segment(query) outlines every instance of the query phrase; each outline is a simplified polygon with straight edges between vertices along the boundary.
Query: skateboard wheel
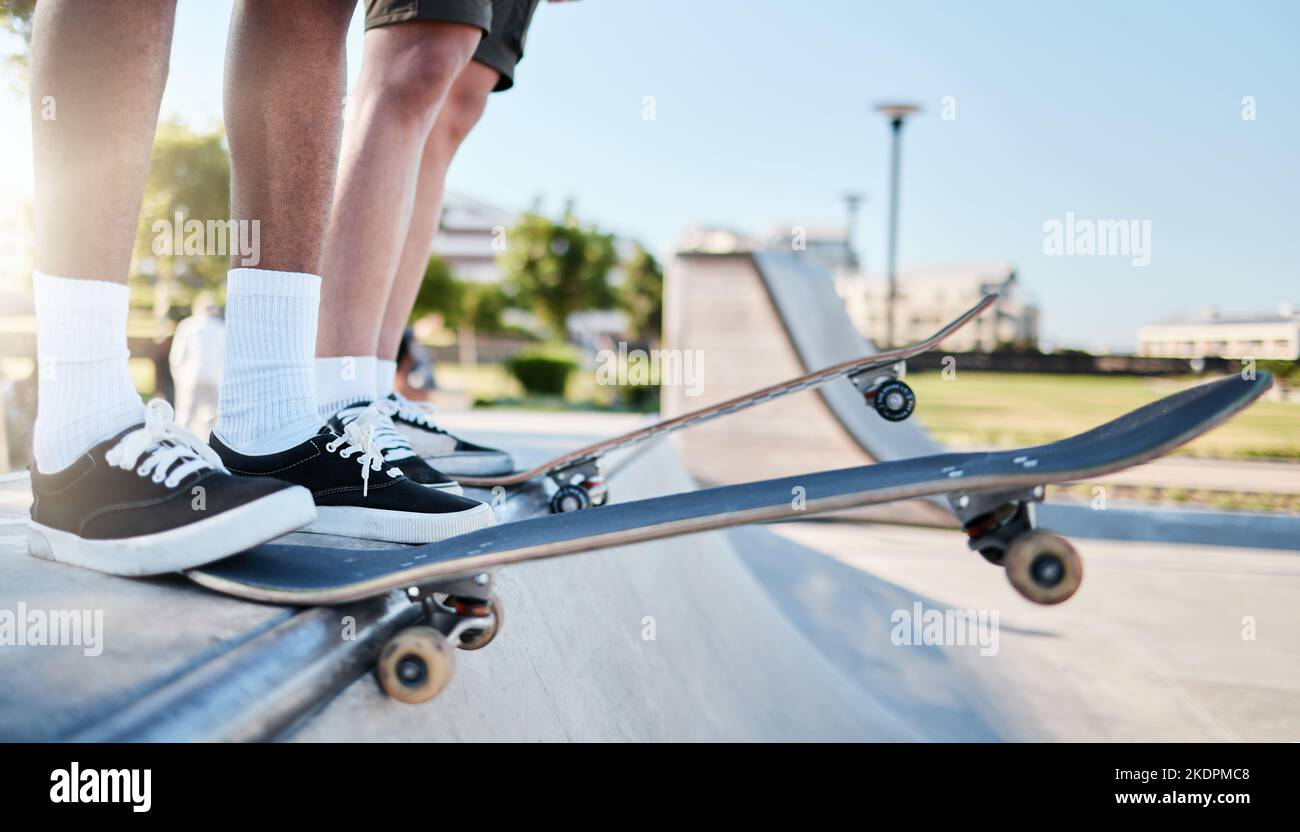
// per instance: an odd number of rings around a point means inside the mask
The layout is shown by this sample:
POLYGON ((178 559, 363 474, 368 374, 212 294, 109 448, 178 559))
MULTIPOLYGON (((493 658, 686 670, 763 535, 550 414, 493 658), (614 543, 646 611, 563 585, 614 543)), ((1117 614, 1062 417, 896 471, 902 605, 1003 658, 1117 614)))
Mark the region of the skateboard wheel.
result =
POLYGON ((427 701, 438 695, 451 679, 454 665, 453 652, 444 636, 429 626, 417 626, 402 630, 390 639, 381 652, 377 665, 377 675, 381 687, 387 695, 400 701, 414 704, 427 701))
POLYGON ((497 593, 491 592, 488 605, 493 615, 493 623, 485 629, 471 629, 466 631, 460 637, 458 647, 463 650, 477 650, 487 646, 500 632, 504 623, 504 606, 497 593))
POLYGON ((550 506, 553 513, 566 513, 585 509, 591 506, 591 499, 586 490, 580 486, 566 485, 559 488, 551 498, 550 506))
POLYGON ((886 420, 895 422, 904 420, 911 416, 915 408, 916 398, 914 393, 910 386, 897 379, 884 382, 876 391, 874 397, 874 406, 879 415, 886 420))
POLYGON ((1080 586, 1083 575, 1083 563, 1075 548, 1065 538, 1036 530, 1018 538, 1006 553, 1004 563, 1009 581, 1020 594, 1032 602, 1047 605, 1060 603, 1072 597, 1080 586))

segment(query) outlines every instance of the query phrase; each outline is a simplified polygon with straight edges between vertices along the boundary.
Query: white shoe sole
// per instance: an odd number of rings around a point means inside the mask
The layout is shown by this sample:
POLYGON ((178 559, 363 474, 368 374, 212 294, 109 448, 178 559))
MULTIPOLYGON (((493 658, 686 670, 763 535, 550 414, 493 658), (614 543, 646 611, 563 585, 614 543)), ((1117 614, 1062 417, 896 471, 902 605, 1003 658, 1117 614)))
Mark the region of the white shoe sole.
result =
POLYGON ((452 481, 444 483, 422 484, 426 487, 431 488, 450 494, 461 496, 464 494, 463 488, 458 482, 452 481))
POLYGON ((482 503, 464 511, 448 513, 409 512, 349 506, 317 506, 317 521, 302 530, 306 532, 360 538, 394 543, 415 544, 432 543, 495 525, 495 516, 488 504, 482 503))
POLYGON ((422 457, 425 461, 439 471, 451 477, 462 476, 485 477, 504 475, 514 473, 514 461, 511 455, 505 452, 475 452, 469 453, 422 457))
POLYGON ((295 485, 255 501, 189 524, 162 532, 118 539, 90 539, 29 521, 27 525, 28 551, 32 556, 116 575, 139 576, 162 574, 198 567, 238 553, 303 527, 315 520, 316 512, 311 491, 295 485))

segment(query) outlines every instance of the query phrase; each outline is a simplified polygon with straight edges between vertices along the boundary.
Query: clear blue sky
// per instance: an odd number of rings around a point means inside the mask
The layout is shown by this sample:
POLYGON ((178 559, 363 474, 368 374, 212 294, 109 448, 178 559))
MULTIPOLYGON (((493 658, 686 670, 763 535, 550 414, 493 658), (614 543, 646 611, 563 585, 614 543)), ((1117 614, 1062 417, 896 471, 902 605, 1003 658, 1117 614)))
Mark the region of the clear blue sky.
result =
MULTIPOLYGON (((824 225, 842 223, 841 192, 864 189, 870 196, 857 233, 872 272, 882 269, 886 229, 888 133, 869 103, 886 97, 916 100, 928 111, 908 125, 905 136, 900 251, 901 265, 991 259, 1012 261, 1043 309, 1044 334, 1054 343, 1127 349, 1140 323, 1210 305, 1233 310, 1271 310, 1284 301, 1300 302, 1300 90, 1300 3, 1106 2, 864 2, 860 0, 582 0, 540 8, 515 90, 498 96, 452 169, 451 187, 508 207, 524 208, 539 194, 551 213, 573 196, 581 217, 665 251, 689 223, 710 222, 758 232, 777 224, 824 225), (1071 211, 1082 218, 1150 220, 1153 262, 1141 269, 1118 257, 1046 257, 1043 223, 1071 211), (1241 119, 1242 96, 1256 97, 1257 120, 1241 119), (944 96, 956 97, 957 119, 940 118, 944 96), (657 120, 641 119, 643 97, 655 97, 657 120)), ((202 125, 219 119, 221 62, 229 3, 182 0, 165 113, 202 125)), ((355 78, 362 37, 358 18, 350 40, 350 75, 355 78)))

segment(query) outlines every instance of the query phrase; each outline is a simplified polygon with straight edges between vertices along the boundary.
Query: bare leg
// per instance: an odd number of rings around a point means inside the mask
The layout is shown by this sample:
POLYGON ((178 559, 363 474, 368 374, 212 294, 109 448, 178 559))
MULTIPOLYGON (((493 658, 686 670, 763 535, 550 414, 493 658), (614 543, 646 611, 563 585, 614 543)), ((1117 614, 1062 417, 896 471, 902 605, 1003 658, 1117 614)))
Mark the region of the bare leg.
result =
POLYGON ((429 257, 441 213, 446 175, 452 160, 460 145, 482 116, 489 95, 499 79, 498 71, 473 60, 457 79, 424 148, 414 206, 392 289, 388 296, 378 340, 378 358, 395 360, 404 328, 409 319, 429 257))
POLYGON ((43 274, 125 283, 127 276, 162 93, 165 87, 176 0, 105 0, 91 4, 60 0, 43 0, 36 6, 31 57, 31 85, 35 195, 36 267, 43 274))
POLYGON ((422 152, 453 82, 467 65, 481 37, 481 30, 463 24, 423 22, 381 27, 366 33, 363 69, 350 108, 340 163, 338 184, 326 239, 317 356, 373 356, 377 348, 377 337, 413 209, 422 152))
POLYGON ((232 16, 225 77, 225 110, 231 155, 233 220, 260 227, 259 244, 252 258, 234 255, 227 283, 227 324, 226 355, 214 436, 228 449, 250 456, 269 456, 310 440, 321 424, 316 408, 313 365, 317 328, 322 247, 336 168, 345 77, 345 39, 355 0, 239 0, 232 16))
POLYGON ((234 262, 235 266, 320 274, 322 243, 335 176, 345 78, 345 38, 356 0, 239 0, 232 16, 226 64, 225 117, 231 151, 232 215, 235 220, 260 221, 260 263, 234 262))

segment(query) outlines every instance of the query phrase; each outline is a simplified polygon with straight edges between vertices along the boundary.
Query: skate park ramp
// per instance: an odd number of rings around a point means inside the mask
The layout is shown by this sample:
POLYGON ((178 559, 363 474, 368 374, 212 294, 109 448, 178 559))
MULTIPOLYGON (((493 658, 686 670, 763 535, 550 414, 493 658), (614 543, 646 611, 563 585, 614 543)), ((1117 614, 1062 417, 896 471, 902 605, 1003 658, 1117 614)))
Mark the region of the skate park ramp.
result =
MULTIPOLYGON (((853 326, 828 271, 794 254, 776 251, 724 253, 682 252, 669 259, 665 274, 664 347, 699 352, 703 381, 693 389, 684 384, 664 387, 664 416, 673 416, 814 370, 878 351, 853 326)), ((729 483, 941 453, 947 450, 914 418, 898 423, 887 422, 865 406, 858 391, 845 379, 776 400, 684 432, 678 440, 689 471, 703 483, 729 483)), ((1069 536, 1300 550, 1300 517, 1194 510, 1163 510, 1113 505, 1104 512, 1050 501, 1037 507, 1041 525, 1069 536)), ((856 519, 949 526, 955 522, 942 499, 933 499, 845 513, 856 519)), ((980 326, 982 318, 996 314, 996 306, 969 325, 980 326)))
MULTIPOLYGON (((889 641, 890 611, 911 605, 914 595, 759 530, 741 546, 724 530, 504 568, 497 581, 508 617, 502 635, 485 650, 457 656, 456 675, 448 689, 431 702, 411 707, 385 698, 370 677, 354 684, 293 735, 296 740, 734 740, 986 740, 1021 737, 1022 728, 1004 713, 963 652, 938 649, 898 650, 889 641), (851 616, 837 625, 838 642, 830 653, 809 636, 825 630, 814 609, 819 597, 852 597, 851 616), (779 581, 768 585, 746 565, 746 554, 782 562, 779 581)), ((670 442, 658 441, 634 457, 610 479, 611 492, 620 502, 695 488, 670 442)))
MULTIPOLYGON (((16 528, 27 511, 28 485, 20 475, 0 485, 0 610, 90 608, 103 610, 103 652, 90 656, 82 648, 0 645, 0 740, 119 739, 263 739, 399 741, 494 740, 1011 740, 1039 734, 1007 707, 972 648, 897 647, 890 641, 892 611, 910 608, 919 596, 758 528, 743 538, 719 531, 508 567, 498 575, 506 620, 501 635, 484 650, 456 653, 456 672, 447 690, 431 701, 413 706, 385 697, 368 669, 303 646, 304 641, 341 654, 335 612, 246 603, 204 590, 178 576, 133 581, 30 558, 16 528)), ((632 425, 586 414, 490 413, 447 414, 448 428, 520 451, 522 463, 632 425)), ((615 499, 626 501, 695 488, 672 443, 659 440, 620 460, 608 480, 615 499)))
MULTIPOLYGON (((690 384, 665 384, 661 390, 663 415, 671 417, 873 351, 851 326, 829 274, 792 257, 745 254, 682 254, 670 259, 664 276, 664 347, 673 354, 694 353, 702 374, 690 384)), ((890 423, 866 409, 854 387, 845 379, 777 399, 682 432, 677 439, 690 473, 704 484, 733 483, 864 464, 938 452, 941 447, 914 421, 890 423)), ((950 515, 931 500, 853 511, 853 516, 951 525, 950 515)))

